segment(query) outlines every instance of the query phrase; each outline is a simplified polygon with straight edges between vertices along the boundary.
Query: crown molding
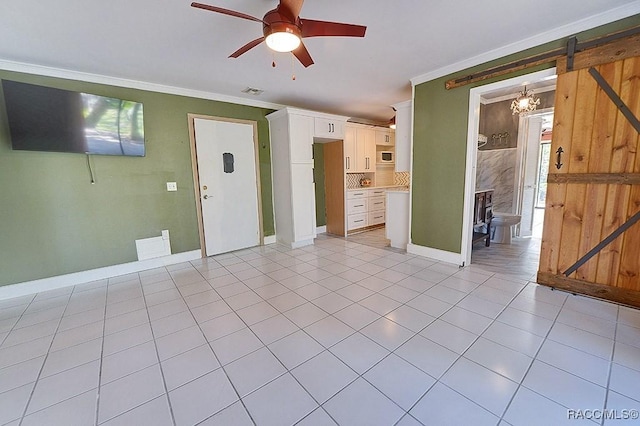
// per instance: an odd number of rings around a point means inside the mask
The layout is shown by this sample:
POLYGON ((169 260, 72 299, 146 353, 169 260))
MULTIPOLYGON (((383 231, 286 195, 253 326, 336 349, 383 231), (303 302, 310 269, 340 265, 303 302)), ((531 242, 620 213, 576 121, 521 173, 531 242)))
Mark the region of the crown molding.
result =
POLYGON ((161 93, 184 96, 261 108, 278 110, 285 107, 284 105, 256 100, 247 99, 210 92, 190 89, 116 77, 57 68, 0 59, 0 70, 3 70, 50 77, 75 80, 92 83, 102 84, 161 93))
POLYGON ((450 65, 445 66, 410 79, 412 86, 427 82, 478 65, 516 53, 584 31, 622 19, 635 15, 640 13, 640 2, 634 2, 580 20, 536 35, 458 62, 450 65))

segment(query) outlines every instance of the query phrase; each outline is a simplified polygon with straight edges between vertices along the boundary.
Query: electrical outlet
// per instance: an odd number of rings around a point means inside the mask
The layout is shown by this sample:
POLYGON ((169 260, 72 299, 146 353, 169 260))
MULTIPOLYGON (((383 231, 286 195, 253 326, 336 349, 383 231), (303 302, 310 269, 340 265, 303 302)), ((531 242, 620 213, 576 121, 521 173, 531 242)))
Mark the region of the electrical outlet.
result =
POLYGON ((177 191, 177 183, 175 182, 168 182, 166 183, 167 191, 177 191))

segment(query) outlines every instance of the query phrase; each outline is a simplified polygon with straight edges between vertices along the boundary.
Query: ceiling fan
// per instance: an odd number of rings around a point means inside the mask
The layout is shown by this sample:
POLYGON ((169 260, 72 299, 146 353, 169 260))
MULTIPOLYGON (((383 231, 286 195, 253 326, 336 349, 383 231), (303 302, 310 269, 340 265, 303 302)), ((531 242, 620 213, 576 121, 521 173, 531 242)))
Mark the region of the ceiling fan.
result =
POLYGON ((263 23, 263 36, 248 43, 233 53, 229 57, 236 58, 258 45, 264 41, 272 49, 279 52, 291 52, 306 68, 314 63, 301 38, 324 36, 365 37, 366 26, 300 18, 299 14, 304 0, 280 0, 276 8, 267 12, 262 19, 257 18, 240 12, 195 2, 191 3, 192 7, 198 8, 249 20, 263 23))

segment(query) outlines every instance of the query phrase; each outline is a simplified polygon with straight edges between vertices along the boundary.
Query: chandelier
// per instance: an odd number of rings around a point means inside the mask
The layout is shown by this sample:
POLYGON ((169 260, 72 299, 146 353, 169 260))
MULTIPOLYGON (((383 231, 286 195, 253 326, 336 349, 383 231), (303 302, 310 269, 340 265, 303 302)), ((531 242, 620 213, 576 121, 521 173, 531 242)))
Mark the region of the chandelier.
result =
POLYGON ((519 92, 517 97, 512 102, 510 107, 513 115, 518 114, 534 111, 540 103, 540 98, 534 95, 533 90, 527 90, 525 85, 523 92, 519 92))

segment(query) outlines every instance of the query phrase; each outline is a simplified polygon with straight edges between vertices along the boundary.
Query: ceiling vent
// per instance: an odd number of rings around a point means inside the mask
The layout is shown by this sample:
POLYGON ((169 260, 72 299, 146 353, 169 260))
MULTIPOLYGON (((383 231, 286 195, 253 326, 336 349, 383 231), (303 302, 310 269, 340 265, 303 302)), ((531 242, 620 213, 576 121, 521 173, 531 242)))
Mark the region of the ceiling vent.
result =
POLYGON ((245 88, 247 89, 242 90, 242 93, 245 93, 257 96, 263 93, 265 91, 260 89, 249 87, 245 88))

